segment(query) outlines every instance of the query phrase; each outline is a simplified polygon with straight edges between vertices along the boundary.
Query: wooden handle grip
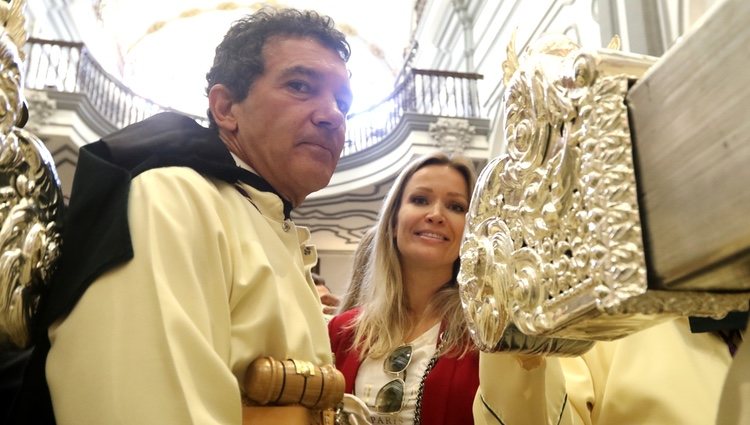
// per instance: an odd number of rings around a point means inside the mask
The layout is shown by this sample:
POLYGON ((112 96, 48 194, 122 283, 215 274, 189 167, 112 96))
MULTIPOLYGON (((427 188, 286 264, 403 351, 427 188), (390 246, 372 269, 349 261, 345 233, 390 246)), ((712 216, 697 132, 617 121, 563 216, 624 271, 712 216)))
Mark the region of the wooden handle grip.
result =
POLYGON ((344 386, 344 376, 332 365, 315 366, 308 362, 303 362, 292 360, 279 361, 269 357, 261 357, 252 362, 246 371, 244 384, 246 396, 249 400, 258 405, 273 405, 280 406, 298 404, 311 409, 329 409, 334 407, 343 400, 344 386))

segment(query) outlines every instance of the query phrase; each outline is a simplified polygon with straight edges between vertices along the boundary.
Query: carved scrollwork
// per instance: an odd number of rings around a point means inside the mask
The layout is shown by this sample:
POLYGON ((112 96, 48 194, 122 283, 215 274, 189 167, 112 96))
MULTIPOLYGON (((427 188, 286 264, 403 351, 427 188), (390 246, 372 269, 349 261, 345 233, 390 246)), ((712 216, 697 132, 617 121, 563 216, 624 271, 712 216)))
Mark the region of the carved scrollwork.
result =
POLYGON ((439 118, 436 123, 429 124, 429 134, 436 142, 441 151, 457 154, 462 154, 468 148, 475 133, 475 127, 471 125, 467 119, 447 118, 439 118))
POLYGON ((45 91, 37 90, 27 90, 25 97, 29 104, 35 106, 29 112, 29 121, 24 128, 31 133, 38 133, 46 125, 50 124, 50 119, 57 108, 57 102, 54 100, 48 97, 45 91))
POLYGON ((0 38, 0 223, 0 326, 0 344, 11 343, 22 348, 29 343, 29 322, 34 311, 41 291, 48 281, 59 252, 60 239, 59 226, 62 210, 62 195, 59 182, 51 156, 42 143, 36 136, 21 128, 26 117, 26 112, 22 92, 22 48, 26 40, 22 10, 24 1, 13 0, 10 4, 0 1, 0 21, 5 28, 0 38))
MULTIPOLYGON (((611 51, 587 52, 565 37, 540 39, 519 60, 510 46, 508 60, 503 64, 507 85, 504 102, 504 127, 507 153, 491 161, 482 172, 473 195, 461 251, 460 292, 475 341, 482 350, 494 351, 510 329, 516 329, 527 335, 589 340, 617 338, 658 321, 633 320, 633 316, 655 313, 674 316, 700 310, 700 294, 659 294, 658 301, 645 295, 648 290, 631 143, 625 99, 629 80, 640 76, 610 71, 618 66, 599 66, 613 57, 622 62, 624 53, 611 51), (691 302, 691 310, 680 310, 691 302)), ((723 300, 723 310, 714 298, 712 312, 726 311, 739 305, 736 298, 723 300)))

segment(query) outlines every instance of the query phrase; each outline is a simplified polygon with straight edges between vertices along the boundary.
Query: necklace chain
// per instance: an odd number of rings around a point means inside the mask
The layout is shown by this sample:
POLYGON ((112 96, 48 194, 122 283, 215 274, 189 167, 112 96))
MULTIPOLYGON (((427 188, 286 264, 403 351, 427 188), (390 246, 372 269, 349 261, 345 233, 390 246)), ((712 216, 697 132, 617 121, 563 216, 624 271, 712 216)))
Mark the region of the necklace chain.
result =
POLYGON ((420 381, 415 407, 414 425, 421 425, 421 421, 422 401, 426 378, 433 368, 438 360, 440 351, 443 344, 443 339, 441 334, 438 339, 439 339, 435 352, 427 366, 425 371, 420 381))

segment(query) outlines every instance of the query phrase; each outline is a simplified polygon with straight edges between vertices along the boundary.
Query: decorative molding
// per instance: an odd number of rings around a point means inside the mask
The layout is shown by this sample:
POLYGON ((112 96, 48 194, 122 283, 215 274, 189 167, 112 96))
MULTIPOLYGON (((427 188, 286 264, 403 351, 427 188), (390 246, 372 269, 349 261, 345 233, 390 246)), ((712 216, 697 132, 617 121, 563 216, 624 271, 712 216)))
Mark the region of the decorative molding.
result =
POLYGON ((29 105, 29 120, 25 128, 33 133, 39 134, 44 127, 49 122, 49 118, 53 115, 58 106, 55 100, 51 99, 47 96, 47 92, 36 90, 26 90, 26 99, 29 105))
POLYGON ((376 223, 378 215, 383 199, 392 185, 395 175, 391 175, 387 179, 376 184, 365 186, 331 198, 313 199, 305 202, 299 207, 294 210, 292 216, 296 223, 309 228, 313 239, 319 251, 337 251, 354 250, 365 231, 376 223))
POLYGON ((438 118, 437 122, 433 123, 429 125, 429 134, 436 142, 439 149, 447 153, 458 154, 463 154, 470 144, 476 131, 475 127, 471 125, 467 119, 449 118, 438 118))
MULTIPOLYGON (((45 90, 47 97, 56 103, 58 111, 69 111, 73 112, 80 118, 81 122, 87 126, 90 131, 100 137, 118 130, 118 127, 108 121, 97 109, 91 102, 86 94, 80 93, 71 93, 53 90, 45 90)), ((88 140, 83 144, 93 142, 97 140, 88 140)), ((28 92, 32 92, 36 90, 28 90, 28 92)))
MULTIPOLYGON (((441 117, 430 115, 419 114, 406 111, 403 115, 399 123, 393 131, 385 138, 377 144, 351 155, 341 158, 336 170, 338 172, 366 165, 392 151, 406 140, 411 133, 418 132, 428 132, 431 125, 436 123, 441 117)), ((470 118, 466 121, 474 128, 475 135, 486 137, 489 131, 490 121, 486 119, 474 118, 470 118)), ((486 151, 484 156, 486 159, 486 151)))

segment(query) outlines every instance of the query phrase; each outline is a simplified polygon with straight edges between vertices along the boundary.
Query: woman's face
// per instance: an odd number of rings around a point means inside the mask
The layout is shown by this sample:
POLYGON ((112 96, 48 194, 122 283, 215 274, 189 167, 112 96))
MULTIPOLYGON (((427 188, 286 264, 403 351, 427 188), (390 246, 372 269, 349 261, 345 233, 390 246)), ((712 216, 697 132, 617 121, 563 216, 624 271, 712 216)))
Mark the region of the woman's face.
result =
POLYGON ((405 186, 395 224, 396 243, 400 256, 402 267, 437 268, 445 268, 452 272, 453 264, 458 257, 470 196, 468 192, 466 180, 460 172, 448 165, 429 165, 415 172, 405 186))

